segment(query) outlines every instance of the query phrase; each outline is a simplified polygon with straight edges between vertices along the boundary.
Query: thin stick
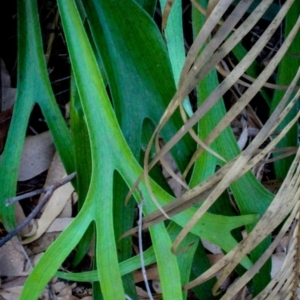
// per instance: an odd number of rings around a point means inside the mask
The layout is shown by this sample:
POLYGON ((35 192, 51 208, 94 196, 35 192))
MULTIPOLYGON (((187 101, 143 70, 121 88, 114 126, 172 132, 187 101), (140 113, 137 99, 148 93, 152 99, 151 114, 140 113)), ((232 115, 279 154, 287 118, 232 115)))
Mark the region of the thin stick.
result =
POLYGON ((148 282, 145 266, 144 261, 143 245, 142 236, 142 226, 143 220, 142 222, 143 216, 142 214, 143 198, 138 206, 139 210, 138 233, 139 247, 141 266, 142 274, 143 276, 146 289, 147 292, 150 300, 153 300, 153 298, 148 282))
MULTIPOLYGON (((29 215, 13 230, 6 235, 5 237, 0 240, 0 247, 1 247, 17 234, 34 218, 47 202, 49 200, 56 189, 70 181, 76 176, 76 173, 72 173, 72 174, 66 177, 50 186, 45 188, 44 190, 45 194, 42 199, 29 215)), ((13 197, 12 199, 9 199, 6 203, 10 204, 19 200, 15 200, 12 202, 13 197)), ((31 194, 31 191, 30 193, 27 194, 31 194)))
POLYGON ((23 244, 21 242, 20 237, 17 237, 18 242, 23 253, 29 265, 31 270, 33 269, 33 265, 25 249, 23 244))
POLYGON ((17 196, 13 197, 6 201, 6 206, 8 206, 16 202, 32 197, 46 192, 46 188, 42 188, 40 189, 35 190, 31 192, 30 192, 17 196))
POLYGON ((39 189, 34 191, 17 196, 11 198, 6 201, 6 206, 8 206, 18 201, 40 194, 45 193, 50 189, 54 188, 54 190, 70 181, 76 176, 76 172, 73 173, 65 177, 59 181, 50 186, 39 189))

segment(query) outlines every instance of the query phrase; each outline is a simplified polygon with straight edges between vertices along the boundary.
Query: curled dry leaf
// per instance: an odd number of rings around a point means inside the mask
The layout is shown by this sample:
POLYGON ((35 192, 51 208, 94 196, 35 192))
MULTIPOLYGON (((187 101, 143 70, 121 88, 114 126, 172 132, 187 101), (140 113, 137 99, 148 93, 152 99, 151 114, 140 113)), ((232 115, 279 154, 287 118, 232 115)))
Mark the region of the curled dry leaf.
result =
MULTIPOLYGON (((42 216, 37 220, 37 224, 38 228, 34 235, 29 237, 21 242, 25 244, 29 243, 39 238, 48 228, 63 210, 71 197, 74 190, 71 183, 67 183, 55 191, 52 196, 49 200, 44 209, 42 216)), ((61 179, 67 175, 62 164, 57 153, 54 157, 50 167, 46 181, 45 186, 48 186, 61 179)))
POLYGON ((60 218, 62 217, 55 219, 48 228, 46 232, 61 232, 75 219, 73 218, 60 218))

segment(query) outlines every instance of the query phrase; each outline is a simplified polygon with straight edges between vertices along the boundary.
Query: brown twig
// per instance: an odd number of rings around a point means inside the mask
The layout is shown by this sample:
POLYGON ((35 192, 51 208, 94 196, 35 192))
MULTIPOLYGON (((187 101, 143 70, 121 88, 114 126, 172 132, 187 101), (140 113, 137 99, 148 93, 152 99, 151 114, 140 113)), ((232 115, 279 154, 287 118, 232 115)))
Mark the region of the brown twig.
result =
POLYGON ((0 247, 1 247, 17 234, 34 218, 47 202, 50 198, 56 189, 67 183, 73 179, 76 175, 76 172, 75 172, 57 182, 52 185, 45 188, 15 197, 12 198, 6 201, 6 206, 10 205, 15 202, 32 196, 38 194, 45 193, 42 199, 29 215, 13 230, 6 235, 5 237, 0 240, 0 247))

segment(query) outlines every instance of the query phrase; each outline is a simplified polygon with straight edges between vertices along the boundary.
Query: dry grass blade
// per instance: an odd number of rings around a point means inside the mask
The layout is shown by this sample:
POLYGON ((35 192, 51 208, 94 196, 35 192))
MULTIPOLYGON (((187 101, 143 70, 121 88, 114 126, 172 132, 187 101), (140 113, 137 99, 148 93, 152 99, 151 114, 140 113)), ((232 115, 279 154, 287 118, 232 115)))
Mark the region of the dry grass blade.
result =
POLYGON ((171 0, 167 1, 165 6, 163 10, 162 17, 162 31, 164 31, 167 25, 167 22, 172 8, 174 3, 177 0, 171 0))
POLYGON ((209 38, 209 37, 223 15, 230 5, 232 1, 220 0, 208 18, 203 29, 199 33, 191 47, 189 51, 182 71, 181 78, 179 82, 179 90, 181 90, 181 87, 186 78, 187 75, 195 61, 198 55, 200 50, 209 38))
POLYGON ((255 299, 267 299, 269 300, 274 299, 275 296, 282 296, 281 300, 282 299, 295 299, 299 296, 298 291, 299 263, 299 200, 294 209, 295 214, 290 215, 295 217, 295 224, 293 234, 293 239, 291 244, 288 250, 288 253, 286 257, 283 265, 280 271, 276 275, 263 292, 258 295, 255 299))
MULTIPOLYGON (((250 158, 251 154, 245 151, 236 159, 230 164, 230 168, 226 168, 228 171, 228 173, 224 174, 224 177, 221 181, 215 188, 206 200, 187 225, 183 229, 176 239, 173 244, 172 249, 175 252, 180 243, 191 229, 206 212, 222 193, 231 183, 239 178, 243 175, 266 155, 267 152, 271 150, 270 148, 274 147, 285 135, 290 128, 297 122, 300 116, 300 111, 296 116, 282 132, 267 147, 252 159, 248 161, 246 157, 250 158)), ((216 174, 209 179, 214 179, 216 182, 216 174)), ((226 170, 222 167, 222 171, 226 170)), ((278 124, 276 122, 275 126, 278 124)), ((207 184, 207 180, 205 183, 207 184)))
MULTIPOLYGON (((205 16, 208 16, 209 14, 207 9, 206 9, 195 0, 190 0, 193 5, 194 7, 195 5, 195 8, 205 16)), ((219 20, 218 24, 221 25, 223 24, 223 21, 221 20, 219 20)))
MULTIPOLYGON (((197 66, 197 62, 201 67, 201 54, 192 68, 189 69, 194 62, 189 61, 193 58, 195 60, 198 53, 208 37, 207 31, 212 30, 212 22, 207 21, 197 37, 188 54, 182 73, 178 91, 172 100, 167 110, 163 116, 150 141, 145 156, 144 165, 147 172, 153 165, 159 161, 160 157, 164 155, 194 126, 229 89, 244 73, 264 47, 282 21, 294 0, 289 0, 284 5, 278 14, 254 46, 244 58, 216 89, 197 110, 194 114, 184 125, 162 149, 148 166, 148 160, 151 146, 154 140, 154 136, 161 130, 162 126, 166 123, 169 116, 173 113, 180 103, 196 86, 201 79, 215 66, 217 62, 212 59, 213 63, 203 74, 202 69, 197 66), (185 77, 185 72, 188 72, 185 77)), ((231 36, 233 37, 236 33, 242 37, 247 33, 242 34, 247 30, 250 24, 254 25, 257 20, 256 18, 249 20, 249 17, 245 27, 242 24, 237 31, 231 36)), ((268 8, 272 1, 267 0, 267 1, 262 2, 260 9, 264 11, 268 8)), ((232 48, 232 46, 224 52, 224 54, 228 53, 232 48)), ((219 58, 218 50, 215 55, 219 58)), ((219 12, 217 11, 215 19, 219 12)), ((219 4, 223 2, 220 0, 219 4)), ((215 9, 219 8, 217 5, 215 9)))
MULTIPOLYGON (((299 206, 300 204, 299 202, 297 202, 292 212, 288 218, 285 222, 280 231, 270 246, 261 257, 253 266, 250 270, 249 270, 238 280, 231 285, 222 299, 230 299, 236 295, 240 289, 244 287, 255 275, 261 267, 273 253, 276 248, 294 221, 295 217, 297 218, 297 225, 298 225, 299 206)), ((279 272, 278 272, 273 279, 261 294, 254 299, 268 299, 263 296, 271 292, 272 289, 275 293, 274 286, 278 284, 281 276, 287 269, 285 263, 279 272)), ((298 233, 297 227, 296 228, 298 233)), ((268 298, 273 299, 275 298, 268 298)), ((295 257, 292 258, 295 259, 295 257)))
MULTIPOLYGON (((249 88, 242 96, 238 101, 229 111, 226 115, 214 129, 210 135, 205 142, 209 145, 236 117, 246 106, 258 92, 274 71, 277 66, 280 62, 287 51, 292 42, 300 27, 300 16, 298 20, 290 34, 276 54, 265 69, 263 71, 249 88)), ((287 101, 295 87, 298 81, 296 81, 293 89, 289 89, 289 93, 287 95, 287 101)), ((284 106, 286 102, 283 104, 284 106)))
MULTIPOLYGON (((238 31, 234 33, 232 40, 234 40, 234 43, 227 43, 231 48, 225 48, 228 52, 221 50, 225 49, 223 47, 217 48, 224 42, 224 40, 233 29, 242 16, 253 1, 250 1, 241 1, 236 7, 220 28, 216 33, 211 40, 205 47, 201 53, 201 54, 196 60, 196 56, 192 56, 193 52, 193 47, 197 45, 196 40, 201 37, 201 33, 208 30, 206 23, 203 30, 201 30, 199 34, 191 48, 187 57, 187 66, 189 66, 188 61, 190 52, 193 59, 194 59, 192 68, 190 65, 190 70, 186 74, 182 73, 182 85, 179 87, 182 88, 187 85, 192 87, 193 90, 194 86, 194 81, 196 81, 196 84, 206 75, 208 71, 215 67, 220 60, 239 42, 237 38, 239 32, 241 37, 246 35, 247 31, 242 25, 238 31), (205 71, 203 73, 203 68, 206 64, 205 71), (215 52, 218 49, 216 53, 215 52)), ((199 44, 197 49, 197 53, 199 53, 204 44, 199 44)), ((248 31, 252 28, 250 27, 248 31)))
MULTIPOLYGON (((145 153, 144 164, 144 173, 137 181, 130 191, 125 201, 127 201, 144 176, 147 185, 150 191, 151 189, 148 177, 148 173, 151 169, 187 132, 191 132, 192 136, 201 147, 213 155, 224 161, 222 157, 211 149, 204 143, 193 133, 192 128, 198 121, 212 106, 230 87, 233 83, 227 83, 221 94, 215 93, 212 96, 213 99, 207 99, 203 107, 199 108, 195 114, 167 144, 156 156, 149 164, 149 159, 151 147, 154 141, 158 136, 159 132, 190 91, 193 90, 200 80, 199 73, 201 66, 207 59, 208 54, 211 55, 218 46, 223 43, 224 39, 237 22, 243 15, 252 1, 246 0, 241 2, 234 11, 238 16, 231 15, 217 33, 215 38, 208 45, 209 51, 200 56, 196 61, 196 59, 200 50, 203 46, 218 23, 222 16, 228 8, 232 1, 220 0, 214 8, 205 25, 198 35, 190 49, 183 68, 179 85, 178 91, 173 98, 161 119, 152 136, 145 153), (201 113, 199 115, 199 109, 201 113)), ((268 7, 269 0, 268 0, 264 7, 260 8, 262 12, 256 16, 255 21, 251 21, 253 27, 259 18, 268 7)), ((158 203, 151 191, 153 200, 160 210, 158 203)), ((244 32, 245 36, 245 28, 241 28, 239 32, 244 32)), ((216 67, 213 64, 210 69, 216 67)), ((243 74, 242 72, 235 80, 243 74)), ((261 51, 262 47, 257 52, 261 51)), ((233 82, 234 80, 229 81, 233 82)))
MULTIPOLYGON (((268 79, 274 71, 277 66, 287 51, 294 38, 298 31, 300 27, 300 16, 298 21, 289 35, 269 64, 263 71, 249 88, 240 98, 236 104, 232 107, 226 115, 219 123, 210 134, 205 141, 205 145, 210 145, 221 133, 248 104, 268 79)), ((199 148, 195 153, 192 158, 187 168, 183 174, 184 178, 192 165, 196 160, 203 152, 203 149, 199 148)), ((289 86, 285 104, 289 98, 291 94, 296 88, 297 82, 294 82, 292 90, 289 86)))
POLYGON ((167 173, 181 186, 187 190, 189 190, 189 187, 186 182, 185 182, 176 174, 165 160, 163 157, 162 157, 160 161, 162 166, 167 173))
MULTIPOLYGON (((265 82, 263 86, 263 87, 275 90, 280 90, 284 91, 287 90, 288 86, 284 85, 280 85, 274 84, 267 82, 265 82)), ((239 84, 245 87, 250 87, 251 85, 256 79, 246 74, 243 74, 242 77, 252 83, 248 83, 240 79, 236 82, 239 84)), ((222 76, 226 77, 231 73, 218 65, 216 68, 217 70, 222 76)), ((300 86, 296 86, 294 90, 296 91, 299 90, 300 86)))
MULTIPOLYGON (((299 69, 292 83, 285 96, 272 115, 264 126, 252 142, 233 164, 229 171, 212 192, 187 225, 183 229, 173 244, 173 251, 175 251, 182 240, 203 215, 211 206, 221 194, 233 181, 242 176, 249 167, 249 162, 257 149, 270 135, 273 132, 295 104, 299 96, 299 91, 286 108, 284 108, 290 96, 292 91, 298 80, 300 75, 300 71, 299 69)), ((290 123, 266 148, 274 147, 284 135, 287 130, 299 119, 299 112, 297 115, 290 123)), ((260 156, 267 150, 263 149, 255 158, 260 160, 264 157, 260 156)), ((299 19, 299 26, 300 24, 300 17, 299 19)))
MULTIPOLYGON (((212 176, 192 189, 188 190, 182 197, 176 199, 163 207, 164 212, 169 216, 173 216, 181 212, 195 204, 207 199, 210 194, 217 188, 217 184, 229 173, 236 168, 234 166, 239 158, 243 155, 244 152, 238 156, 219 170, 212 176)), ((264 158, 269 152, 273 151, 276 145, 286 134, 290 129, 298 120, 300 116, 300 111, 276 138, 273 139, 264 149, 259 151, 253 150, 256 155, 243 165, 238 173, 237 171, 235 176, 233 176, 232 181, 236 180, 250 170, 264 158)), ((298 92, 289 104, 278 117, 274 110, 274 114, 270 120, 273 122, 273 126, 268 134, 266 134, 266 139, 281 121, 288 113, 295 104, 300 95, 300 90, 298 92)), ((157 211, 144 218, 143 229, 145 229, 153 225, 166 219, 165 215, 158 211, 157 211)), ((137 227, 126 232, 123 236, 124 237, 137 231, 137 227)), ((264 132, 260 135, 262 138, 261 142, 263 142, 264 132)), ((297 75, 300 76, 300 70, 297 75)), ((291 84, 291 89, 294 87, 291 84)), ((295 77, 296 80, 299 77, 295 77)))
MULTIPOLYGON (((299 166, 300 156, 300 151, 299 149, 297 155, 284 182, 269 208, 262 217, 253 230, 236 248, 231 251, 215 265, 196 279, 185 286, 184 289, 189 289, 197 285, 198 285, 212 277, 223 269, 224 269, 214 289, 215 293, 224 280, 232 271, 244 256, 252 250, 284 220, 299 201, 300 191, 300 170, 299 166), (285 202, 283 206, 282 204, 283 198, 285 202)), ((238 291, 243 287, 239 286, 238 291)), ((227 300, 232 298, 223 298, 227 300)))
MULTIPOLYGON (((182 84, 180 85, 181 93, 184 96, 191 92, 202 78, 203 78, 207 75, 209 71, 215 67, 251 29, 257 22, 273 1, 268 0, 262 2, 257 8, 240 26, 215 53, 210 52, 202 54, 193 62, 193 66, 182 80, 182 84)), ((252 63, 265 46, 278 26, 279 26, 294 0, 292 0, 285 5, 264 33, 249 52, 245 58, 239 63, 235 69, 236 71, 231 72, 230 77, 223 83, 220 85, 225 85, 228 89, 242 76, 244 72, 252 63)), ((223 29, 224 24, 216 34, 216 37, 223 42, 226 36, 221 36, 218 32, 227 31, 223 29)), ((205 24, 199 34, 199 35, 204 31, 208 30, 205 24)), ((210 43, 217 43, 213 38, 206 47, 210 47, 210 43)), ((241 10, 240 13, 240 19, 243 15, 241 10)), ((198 53, 203 45, 202 44, 198 51, 198 53)))
MULTIPOLYGON (((214 187, 214 186, 201 193, 194 196, 189 195, 187 198, 187 193, 181 197, 164 206, 163 207, 164 212, 170 217, 174 216, 181 212, 198 203, 205 200, 210 194, 214 187)), ((142 229, 146 229, 162 221, 166 220, 165 214, 164 216, 159 210, 143 218, 143 222, 142 229)), ((122 238, 135 233, 138 231, 138 227, 134 227, 126 232, 120 237, 122 238)))
MULTIPOLYGON (((181 177, 176 174, 171 167, 166 161, 165 157, 161 157, 160 162, 163 168, 178 184, 186 190, 189 190, 189 187, 185 181, 181 179, 181 177)), ((158 136, 157 137, 155 143, 157 153, 158 152, 159 152, 161 148, 158 136)))
MULTIPOLYGON (((246 253, 251 250, 280 224, 288 215, 294 207, 294 215, 299 213, 300 180, 300 170, 299 166, 300 156, 300 152, 299 150, 288 175, 274 200, 266 212, 252 232, 249 235, 236 249, 236 255, 233 260, 228 265, 223 272, 219 282, 215 288, 219 288, 222 281, 232 270, 233 265, 238 263, 238 259, 242 257, 246 253), (284 199, 284 205, 281 204, 284 199), (296 166, 297 168, 295 173, 296 166)), ((289 270, 286 265, 283 265, 281 269, 279 278, 271 281, 269 289, 265 289, 264 293, 270 292, 273 282, 273 287, 280 282, 282 286, 286 280, 290 278, 289 270)), ((286 258, 286 261, 289 261, 289 264, 293 264, 296 262, 295 257, 296 253, 293 253, 295 246, 290 249, 289 254, 286 258)), ((264 263, 260 262, 255 268, 253 276, 264 263)), ((294 219, 289 218, 290 223, 285 226, 288 227, 294 219)), ((236 282, 237 289, 243 287, 236 282)), ((232 299, 228 298, 224 296, 224 299, 232 299)), ((287 299, 282 297, 279 299, 287 299)), ((268 299, 274 299, 273 297, 268 299)), ((298 277, 298 273, 296 277, 298 277)))
POLYGON ((274 162, 290 156, 295 154, 297 151, 297 147, 290 147, 293 149, 286 150, 283 148, 273 149, 278 151, 271 151, 274 152, 284 152, 284 153, 275 157, 261 161, 259 164, 259 165, 263 165, 265 164, 274 162))
MULTIPOLYGON (((190 168, 204 150, 210 151, 209 146, 220 134, 241 112, 267 82, 286 53, 300 28, 300 16, 287 37, 270 62, 244 93, 226 115, 213 130, 204 142, 199 139, 192 128, 215 104, 233 85, 237 83, 264 48, 284 19, 295 0, 289 0, 285 1, 278 13, 256 43, 243 58, 208 97, 189 119, 183 110, 181 102, 213 68, 217 66, 221 61, 246 35, 262 16, 274 1, 268 0, 262 1, 243 23, 224 41, 253 1, 240 1, 233 12, 216 32, 216 26, 232 1, 222 1, 212 2, 212 13, 207 13, 207 21, 198 35, 189 52, 181 76, 178 90, 161 120, 152 137, 145 156, 145 179, 151 192, 148 176, 148 171, 188 132, 200 146, 189 166, 190 168), (156 157, 149 163, 150 148, 164 125, 172 114, 179 106, 184 125, 163 148, 158 151, 156 157), (208 40, 212 32, 215 36, 208 40)), ((188 224, 183 229, 176 239, 172 247, 172 251, 176 252, 179 245, 192 228, 207 211, 229 185, 243 175, 270 153, 287 132, 298 120, 300 112, 290 122, 263 150, 257 150, 271 135, 297 102, 300 92, 297 86, 300 74, 299 69, 297 74, 282 100, 267 122, 245 151, 244 151, 215 174, 171 203, 161 208, 165 213, 157 211, 145 218, 143 229, 165 219, 165 215, 172 216, 181 212, 197 202, 202 201, 207 198, 188 224), (287 106, 293 91, 297 91, 296 95, 287 106)), ((214 289, 216 294, 221 285, 239 263, 242 258, 254 249, 258 245, 292 212, 291 216, 287 219, 282 229, 265 253, 245 275, 228 289, 223 299, 230 299, 238 293, 253 277, 272 253, 274 248, 285 233, 299 211, 298 200, 300 191, 299 186, 299 166, 300 154, 299 150, 288 175, 285 179, 273 201, 252 232, 234 249, 225 256, 221 261, 199 277, 183 287, 189 289, 207 280, 223 270, 222 274, 214 289), (286 200, 283 207, 281 199, 286 200)), ((256 299, 275 299, 275 291, 280 290, 280 296, 289 297, 295 290, 294 280, 288 277, 293 276, 293 268, 286 268, 273 280, 263 294, 259 295, 256 299)), ((294 241, 287 259, 294 259, 296 254, 294 241)), ((132 228, 131 233, 137 230, 132 228)))
MULTIPOLYGON (((190 49, 184 65, 179 83, 179 87, 178 91, 174 96, 167 109, 161 119, 152 136, 145 154, 144 164, 147 171, 145 169, 145 174, 147 174, 148 168, 151 169, 151 167, 159 161, 160 157, 167 153, 176 143, 181 137, 175 139, 170 146, 165 149, 162 153, 159 153, 148 166, 150 151, 152 145, 156 136, 182 101, 186 97, 188 93, 182 95, 181 85, 183 80, 185 80, 186 73, 188 73, 196 58, 200 50, 217 24, 219 20, 227 9, 232 1, 221 0, 215 8, 210 16, 207 21, 207 27, 201 31, 193 44, 190 49)), ((189 129, 192 127, 191 125, 189 129)))
MULTIPOLYGON (((201 62, 201 55, 195 63, 196 68, 195 69, 195 76, 198 76, 199 80, 203 78, 212 68, 216 67, 220 73, 222 68, 218 65, 221 60, 239 43, 254 26, 263 15, 273 1, 271 0, 267 0, 261 2, 253 12, 240 26, 224 43, 221 47, 219 47, 215 53, 211 52, 207 58, 211 57, 204 67, 200 69, 197 64, 201 62), (199 72, 197 75, 197 71, 199 72)), ((240 80, 235 81, 240 83, 240 80)), ((222 27, 218 30, 221 31, 222 27)), ((222 36, 218 37, 222 39, 222 36)), ((223 36, 223 39, 227 36, 223 36)), ((226 76, 228 75, 226 72, 226 76)), ((239 16, 242 17, 242 15, 239 16)), ((209 47, 209 45, 206 46, 209 47)))
MULTIPOLYGON (((212 192, 216 188, 218 183, 232 170, 234 165, 241 155, 240 155, 227 164, 219 170, 212 176, 192 189, 188 190, 182 197, 176 199, 163 207, 164 212, 170 217, 175 215, 196 204, 207 199, 212 192)), ((262 150, 256 153, 256 155, 251 159, 249 161, 232 180, 235 180, 242 176, 262 160, 268 153, 272 151, 276 145, 285 135, 298 120, 300 116, 300 111, 296 116, 283 131, 262 150)), ((163 214, 159 211, 155 211, 155 212, 145 217, 143 224, 143 230, 166 219, 165 214, 163 214)), ((282 120, 295 104, 300 94, 300 90, 277 120, 278 121, 273 127, 274 129, 281 119, 282 120)), ((138 231, 136 227, 125 233, 122 237, 125 237, 138 231)))

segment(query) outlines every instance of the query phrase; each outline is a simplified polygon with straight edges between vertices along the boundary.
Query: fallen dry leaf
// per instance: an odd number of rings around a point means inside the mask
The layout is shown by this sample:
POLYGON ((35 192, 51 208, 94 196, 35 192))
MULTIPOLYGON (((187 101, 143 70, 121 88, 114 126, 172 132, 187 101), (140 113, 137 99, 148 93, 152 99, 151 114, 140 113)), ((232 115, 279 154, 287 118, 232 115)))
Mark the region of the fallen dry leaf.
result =
POLYGON ((41 257, 43 253, 34 254, 29 257, 30 264, 24 254, 21 244, 15 236, 14 238, 9 241, 3 246, 0 249, 0 276, 11 277, 28 276, 31 271, 31 265, 35 266, 41 257))
POLYGON ((284 262, 284 260, 286 257, 286 253, 282 253, 277 253, 273 254, 271 258, 272 258, 272 267, 271 274, 272 278, 279 272, 284 262))
POLYGON ((1 112, 5 111, 9 109, 13 106, 15 99, 16 89, 11 87, 11 80, 10 76, 2 59, 0 59, 0 71, 1 77, 0 81, 1 83, 1 87, 0 94, 1 92, 0 112, 1 112))
MULTIPOLYGON (((70 182, 61 187, 56 190, 51 197, 46 205, 40 218, 36 220, 37 224, 37 230, 34 235, 31 236, 22 241, 23 244, 27 244, 37 239, 42 236, 53 222, 61 213, 72 196, 74 189, 70 182)), ((67 175, 62 164, 57 153, 53 158, 47 177, 46 181, 45 186, 48 186, 60 180, 67 175)))
POLYGON ((1 284, 1 288, 4 289, 5 289, 17 286, 23 286, 27 278, 27 276, 19 276, 17 277, 9 277, 2 280, 1 284))
POLYGON ((30 255, 34 254, 41 253, 47 250, 47 248, 51 246, 51 245, 56 239, 59 236, 60 232, 51 232, 43 234, 39 239, 38 239, 27 246, 27 253, 30 255))
MULTIPOLYGON (((28 225, 23 228, 20 232, 20 233, 22 236, 31 235, 37 230, 37 226, 35 220, 31 220, 28 225)), ((16 203, 15 204, 15 214, 17 222, 17 224, 20 224, 26 217, 22 208, 19 202, 18 202, 16 203)))
POLYGON ((75 219, 73 218, 58 218, 54 220, 48 228, 46 232, 48 233, 53 232, 61 232, 75 219))
MULTIPOLYGON (((15 287, 8 288, 1 290, 0 291, 0 296, 1 296, 6 300, 19 300, 20 298, 21 293, 23 288, 23 286, 13 286, 15 287)), ((48 293, 49 294, 47 290, 44 290, 44 291, 40 297, 40 299, 46 300, 50 300, 49 299, 48 293)))
POLYGON ((161 285, 159 280, 153 280, 152 283, 152 287, 157 294, 162 294, 162 292, 161 285))
POLYGON ((76 283, 74 283, 71 285, 67 284, 64 282, 59 281, 54 284, 52 284, 51 288, 54 290, 57 296, 57 299, 68 300, 79 300, 79 298, 72 295, 72 290, 76 287, 76 283))
POLYGON ((136 287, 137 294, 140 300, 141 299, 149 299, 149 297, 146 291, 145 291, 141 288, 140 287, 136 287))
POLYGON ((15 237, 9 241, 4 245, 0 248, 0 276, 8 276, 6 277, 15 276, 24 276, 29 274, 31 270, 28 264, 23 252, 22 253, 21 245, 17 238, 15 237))
MULTIPOLYGON (((154 264, 146 268, 147 278, 149 280, 158 280, 159 276, 157 266, 158 265, 154 264)), ((142 270, 138 270, 133 273, 134 278, 134 282, 136 283, 144 281, 144 276, 143 278, 142 270)))
POLYGON ((51 133, 48 131, 34 136, 30 136, 26 137, 23 149, 18 178, 19 181, 23 181, 28 180, 34 177, 47 170, 49 167, 55 152, 55 149, 52 138, 51 133))

